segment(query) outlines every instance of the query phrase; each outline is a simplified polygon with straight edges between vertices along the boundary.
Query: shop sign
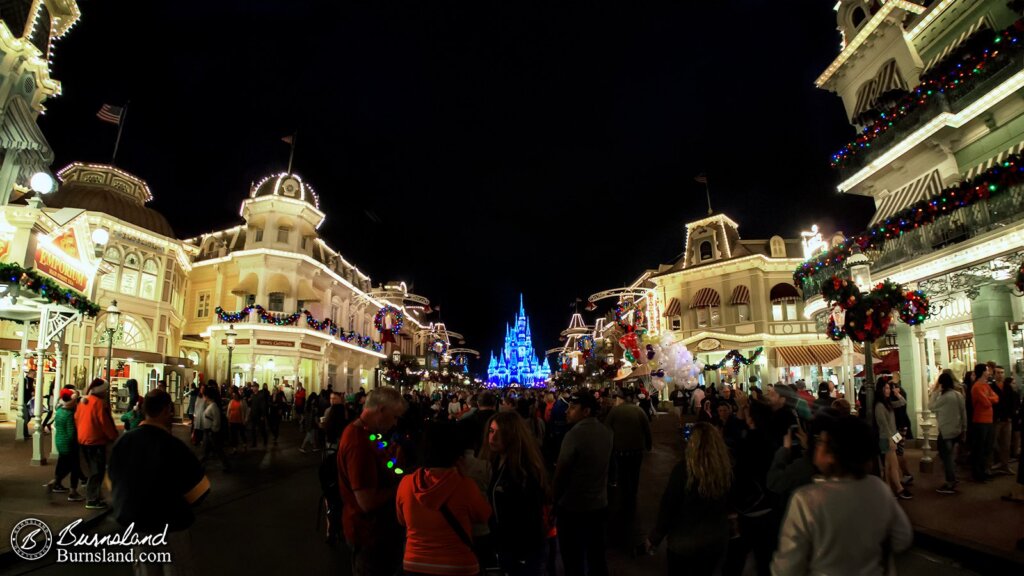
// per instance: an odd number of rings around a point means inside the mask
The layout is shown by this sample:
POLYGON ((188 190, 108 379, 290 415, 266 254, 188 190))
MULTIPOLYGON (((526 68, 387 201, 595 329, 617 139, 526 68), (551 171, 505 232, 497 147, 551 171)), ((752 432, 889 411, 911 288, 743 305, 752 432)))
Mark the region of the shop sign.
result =
POLYGON ((308 350, 319 352, 321 349, 320 345, 305 343, 300 343, 301 348, 308 350))
POLYGON ((86 292, 92 275, 85 272, 86 266, 82 259, 77 238, 73 228, 69 228, 49 242, 45 241, 41 238, 35 254, 34 265, 37 270, 80 292, 86 292))
MULTIPOLYGON (((244 339, 236 339, 235 341, 235 345, 237 346, 250 344, 250 339, 246 338, 244 339)), ((227 345, 227 339, 225 338, 221 340, 221 344, 223 345, 227 345)))
POLYGON ((294 348, 294 342, 285 340, 259 339, 257 339, 256 344, 262 346, 268 346, 283 347, 294 348))
POLYGON ((716 350, 721 347, 721 343, 719 340, 712 338, 708 338, 701 341, 697 344, 697 348, 702 351, 706 352, 716 350))
POLYGON ((132 234, 130 234, 120 230, 115 230, 113 234, 114 237, 120 240, 136 244, 143 247, 150 249, 158 253, 162 252, 162 247, 139 236, 132 234))

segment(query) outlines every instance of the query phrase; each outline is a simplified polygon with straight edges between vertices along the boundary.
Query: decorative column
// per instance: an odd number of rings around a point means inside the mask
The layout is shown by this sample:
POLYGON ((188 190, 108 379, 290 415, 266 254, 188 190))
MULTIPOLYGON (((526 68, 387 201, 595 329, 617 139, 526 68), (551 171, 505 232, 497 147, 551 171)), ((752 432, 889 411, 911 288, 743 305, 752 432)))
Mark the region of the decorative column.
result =
POLYGON ((849 402, 852 414, 857 414, 857 396, 854 383, 853 358, 853 341, 849 338, 844 338, 842 342, 843 372, 845 395, 845 399, 849 402))
POLYGON ((50 310, 49 306, 45 305, 41 308, 36 352, 37 372, 35 402, 35 413, 33 418, 34 430, 32 434, 33 440, 33 450, 32 465, 46 465, 46 458, 42 450, 41 412, 43 407, 45 354, 45 347, 49 340, 48 330, 50 310))
MULTIPOLYGON (((62 358, 63 352, 61 342, 65 333, 63 331, 55 341, 55 356, 56 360, 55 377, 53 388, 53 393, 50 398, 50 408, 53 413, 53 420, 55 423, 55 418, 58 400, 63 385, 61 376, 63 367, 63 362, 62 358)), ((51 445, 50 454, 57 454, 56 434, 51 431, 51 445)))
POLYGON ((929 434, 932 427, 931 418, 931 413, 927 406, 929 394, 929 380, 927 366, 927 353, 925 339, 925 329, 920 325, 913 327, 913 335, 918 348, 919 354, 924 363, 918 365, 923 367, 918 378, 919 392, 919 408, 918 413, 920 420, 919 426, 921 439, 922 458, 919 465, 921 473, 930 473, 933 468, 933 462, 929 440, 929 434))
POLYGON ((25 396, 25 385, 24 381, 27 374, 23 367, 28 351, 28 335, 30 324, 25 322, 22 331, 22 339, 20 349, 20 355, 18 359, 19 365, 18 373, 21 377, 15 384, 14 396, 16 400, 16 434, 15 439, 19 441, 25 440, 24 429, 25 422, 24 415, 24 406, 28 399, 25 396))

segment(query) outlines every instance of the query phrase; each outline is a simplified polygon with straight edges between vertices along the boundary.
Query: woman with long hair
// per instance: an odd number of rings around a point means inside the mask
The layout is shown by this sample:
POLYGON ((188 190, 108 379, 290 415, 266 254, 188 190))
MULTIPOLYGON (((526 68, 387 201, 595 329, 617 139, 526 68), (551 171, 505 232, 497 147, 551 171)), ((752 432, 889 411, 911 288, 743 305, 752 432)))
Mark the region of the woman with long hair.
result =
POLYGON ((963 396, 955 391, 955 386, 951 373, 947 370, 940 374, 937 381, 930 394, 929 407, 936 415, 939 430, 938 439, 938 450, 944 466, 945 476, 945 484, 937 489, 937 493, 949 495, 956 493, 955 487, 957 483, 953 451, 956 443, 960 441, 967 427, 965 400, 963 396))
POLYGON ((906 405, 906 401, 898 396, 894 398, 892 394, 892 389, 885 379, 879 378, 876 384, 874 413, 878 434, 879 450, 883 463, 883 477, 893 491, 895 495, 901 499, 911 499, 912 495, 903 485, 900 476, 900 466, 897 454, 897 447, 894 437, 897 433, 894 407, 906 405))
POLYGON ((535 436, 528 428, 524 419, 514 412, 497 412, 486 423, 480 458, 491 462, 492 475, 488 490, 488 498, 494 513, 491 519, 491 530, 498 549, 499 565, 505 574, 514 576, 540 574, 544 561, 544 551, 548 531, 545 508, 548 503, 548 482, 543 459, 535 436))
POLYGON ((668 574, 713 574, 725 555, 730 535, 730 523, 728 518, 730 507, 728 496, 732 485, 732 469, 728 451, 721 433, 712 425, 706 422, 698 422, 694 427, 683 458, 673 470, 662 498, 656 525, 644 546, 649 550, 656 548, 662 539, 667 537, 668 574))

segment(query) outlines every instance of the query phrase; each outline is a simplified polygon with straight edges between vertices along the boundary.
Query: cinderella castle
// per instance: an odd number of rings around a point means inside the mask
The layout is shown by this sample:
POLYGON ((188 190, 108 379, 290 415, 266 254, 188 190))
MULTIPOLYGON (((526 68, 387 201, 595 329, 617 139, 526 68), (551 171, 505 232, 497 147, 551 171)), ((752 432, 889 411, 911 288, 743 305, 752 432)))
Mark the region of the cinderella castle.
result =
POLYGON ((542 355, 539 360, 534 351, 529 320, 524 310, 522 294, 520 296, 520 307, 513 326, 506 325, 505 347, 496 359, 492 351, 488 369, 488 383, 503 387, 513 385, 525 387, 543 386, 552 373, 542 355))

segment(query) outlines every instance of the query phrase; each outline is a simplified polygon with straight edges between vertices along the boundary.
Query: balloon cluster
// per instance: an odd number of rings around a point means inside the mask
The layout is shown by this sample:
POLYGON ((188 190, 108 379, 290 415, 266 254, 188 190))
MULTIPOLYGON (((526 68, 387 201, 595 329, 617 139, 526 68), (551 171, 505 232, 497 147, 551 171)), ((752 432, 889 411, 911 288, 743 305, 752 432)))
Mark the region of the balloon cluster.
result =
POLYGON ((657 342, 648 343, 645 347, 647 360, 651 365, 651 376, 663 379, 666 384, 679 384, 688 389, 694 389, 698 384, 698 376, 702 370, 701 364, 695 360, 693 356, 684 344, 675 342, 670 335, 666 334, 657 342))

